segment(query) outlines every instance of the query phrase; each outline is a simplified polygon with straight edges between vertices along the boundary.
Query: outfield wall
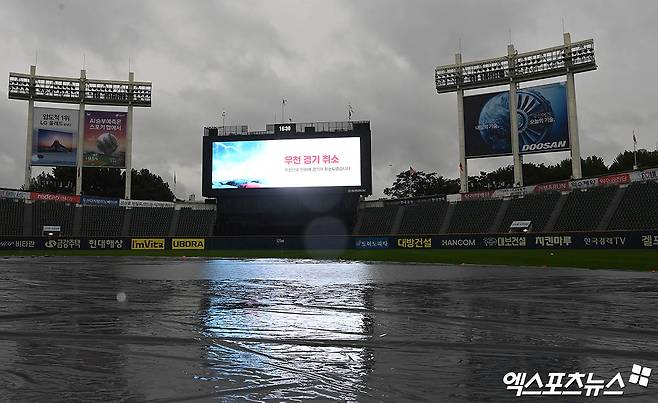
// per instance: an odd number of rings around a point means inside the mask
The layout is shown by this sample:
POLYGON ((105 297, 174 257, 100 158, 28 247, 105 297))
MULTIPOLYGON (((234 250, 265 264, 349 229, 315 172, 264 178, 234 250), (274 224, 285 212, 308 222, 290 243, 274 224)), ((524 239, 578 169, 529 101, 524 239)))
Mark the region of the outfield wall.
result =
POLYGON ((533 234, 502 234, 402 236, 356 236, 278 237, 211 237, 203 238, 181 237, 119 237, 111 238, 93 237, 89 238, 81 237, 47 238, 43 237, 0 237, 0 250, 37 250, 41 251, 56 250, 146 250, 154 251, 163 250, 310 250, 383 249, 555 249, 658 249, 658 231, 615 231, 611 232, 592 232, 533 234))

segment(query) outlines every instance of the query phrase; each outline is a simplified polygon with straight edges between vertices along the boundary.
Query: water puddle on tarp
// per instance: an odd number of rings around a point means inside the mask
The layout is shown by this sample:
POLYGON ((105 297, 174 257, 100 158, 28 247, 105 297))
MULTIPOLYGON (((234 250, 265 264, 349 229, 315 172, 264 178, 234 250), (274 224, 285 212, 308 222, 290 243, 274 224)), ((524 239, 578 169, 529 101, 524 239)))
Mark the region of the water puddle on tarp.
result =
MULTIPOLYGON (((312 399, 346 401, 520 401, 513 390, 507 390, 502 378, 509 372, 541 373, 546 382, 549 372, 594 373, 596 378, 609 380, 619 371, 624 377, 623 401, 658 401, 658 275, 650 273, 556 269, 391 264, 268 259, 243 260, 151 258, 13 257, 0 260, 0 401, 304 401, 312 399), (647 388, 627 382, 633 364, 655 368, 647 388)), ((538 401, 551 401, 551 396, 544 396, 538 401)))

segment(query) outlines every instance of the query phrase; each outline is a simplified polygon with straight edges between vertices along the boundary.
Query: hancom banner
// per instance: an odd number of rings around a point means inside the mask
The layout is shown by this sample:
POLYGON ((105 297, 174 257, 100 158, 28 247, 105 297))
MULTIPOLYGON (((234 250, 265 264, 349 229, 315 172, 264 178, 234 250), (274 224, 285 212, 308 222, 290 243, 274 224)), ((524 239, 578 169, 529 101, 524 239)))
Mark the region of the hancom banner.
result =
MULTIPOLYGON (((517 92, 517 109, 519 140, 519 153, 526 154, 570 150, 566 93, 566 86, 564 82, 520 89, 517 92)), ((509 91, 464 97, 464 120, 466 157, 472 158, 511 155, 510 115, 509 110, 509 91)))
POLYGON ((31 162, 33 166, 76 166, 77 158, 78 128, 78 110, 53 108, 48 108, 34 107, 32 139, 32 153, 31 162))
POLYGON ((123 112, 93 111, 87 111, 85 114, 84 133, 83 166, 104 167, 125 168, 127 113, 123 112))

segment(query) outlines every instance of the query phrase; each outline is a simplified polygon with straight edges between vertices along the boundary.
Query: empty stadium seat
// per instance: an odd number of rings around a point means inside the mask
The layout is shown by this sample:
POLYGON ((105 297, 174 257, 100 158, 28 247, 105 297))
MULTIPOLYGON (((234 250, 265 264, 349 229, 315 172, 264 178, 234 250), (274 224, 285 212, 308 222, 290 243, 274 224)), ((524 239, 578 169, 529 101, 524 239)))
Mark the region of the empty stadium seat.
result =
POLYGON ((555 231, 587 231, 596 230, 598 225, 609 206, 618 188, 617 186, 608 186, 606 187, 599 187, 586 190, 574 190, 570 192, 553 229, 555 231))
POLYGON ((32 235, 42 235, 43 226, 61 226, 60 236, 73 236, 72 231, 75 207, 74 205, 65 203, 37 201, 32 205, 32 235))
POLYGON ((464 201, 456 203, 453 215, 448 228, 448 233, 488 233, 491 226, 501 205, 502 200, 474 200, 470 201, 464 201))
POLYGON ((546 193, 530 194, 522 198, 518 198, 510 200, 509 204, 499 228, 497 232, 507 232, 513 221, 531 221, 532 225, 532 232, 542 232, 551 215, 560 196, 560 192, 544 192, 546 193))
POLYGON ((658 182, 650 181, 645 182, 639 182, 630 184, 625 193, 610 222, 609 229, 622 230, 658 229, 658 182))
POLYGON ((444 202, 435 202, 433 203, 423 203, 408 205, 404 207, 404 212, 399 231, 400 234, 438 234, 446 214, 448 203, 444 202))
POLYGON ((136 207, 132 209, 130 224, 130 236, 156 236, 160 237, 168 235, 174 210, 173 208, 162 208, 140 207, 136 207))
POLYGON ((0 199, 0 235, 23 235, 24 205, 23 200, 5 199, 0 199))
POLYGON ((389 205, 381 207, 376 207, 364 208, 359 211, 362 216, 361 226, 358 231, 358 235, 387 235, 391 234, 392 228, 397 212, 400 207, 399 205, 389 205))
POLYGON ((207 236, 210 232, 215 223, 215 210, 205 209, 198 210, 190 208, 181 208, 176 230, 175 235, 180 236, 207 236))
POLYGON ((112 237, 121 235, 125 213, 125 209, 121 207, 89 206, 83 206, 81 212, 81 221, 80 236, 89 236, 112 237))

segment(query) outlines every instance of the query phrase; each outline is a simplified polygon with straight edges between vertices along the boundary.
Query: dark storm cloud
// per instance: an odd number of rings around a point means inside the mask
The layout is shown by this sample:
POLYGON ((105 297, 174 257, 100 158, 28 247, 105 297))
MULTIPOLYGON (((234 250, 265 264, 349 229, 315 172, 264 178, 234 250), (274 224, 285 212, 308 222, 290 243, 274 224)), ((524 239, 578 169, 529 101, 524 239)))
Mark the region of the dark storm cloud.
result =
MULTIPOLYGON (((2 37, 0 66, 6 71, 27 71, 38 49, 38 73, 71 76, 77 75, 85 58, 89 78, 126 79, 129 57, 137 80, 153 81, 153 107, 136 111, 133 166, 147 168, 170 180, 176 170, 178 196, 200 192, 200 155, 202 126, 219 123, 222 110, 227 110, 227 124, 247 124, 256 131, 280 116, 281 96, 287 97, 286 115, 297 121, 344 120, 350 103, 356 110, 355 118, 372 120, 375 194, 392 182, 395 173, 410 167, 457 177, 456 98, 454 94, 436 95, 433 82, 434 66, 452 63, 460 41, 465 61, 504 55, 510 34, 520 52, 562 43, 562 17, 574 40, 594 37, 600 70, 579 76, 576 81, 582 153, 603 155, 608 161, 620 150, 631 146, 624 136, 637 128, 641 147, 656 146, 653 59, 649 39, 658 36, 658 31, 652 20, 658 10, 654 2, 589 2, 454 1, 236 1, 166 1, 5 1, 0 12, 0 33, 2 37)), ((7 100, 5 81, 0 116, 3 122, 0 185, 18 187, 22 182, 26 110, 23 102, 7 100)), ((510 163, 508 158, 472 161, 472 173, 510 163)), ((567 154, 553 154, 531 160, 554 161, 567 154)))

